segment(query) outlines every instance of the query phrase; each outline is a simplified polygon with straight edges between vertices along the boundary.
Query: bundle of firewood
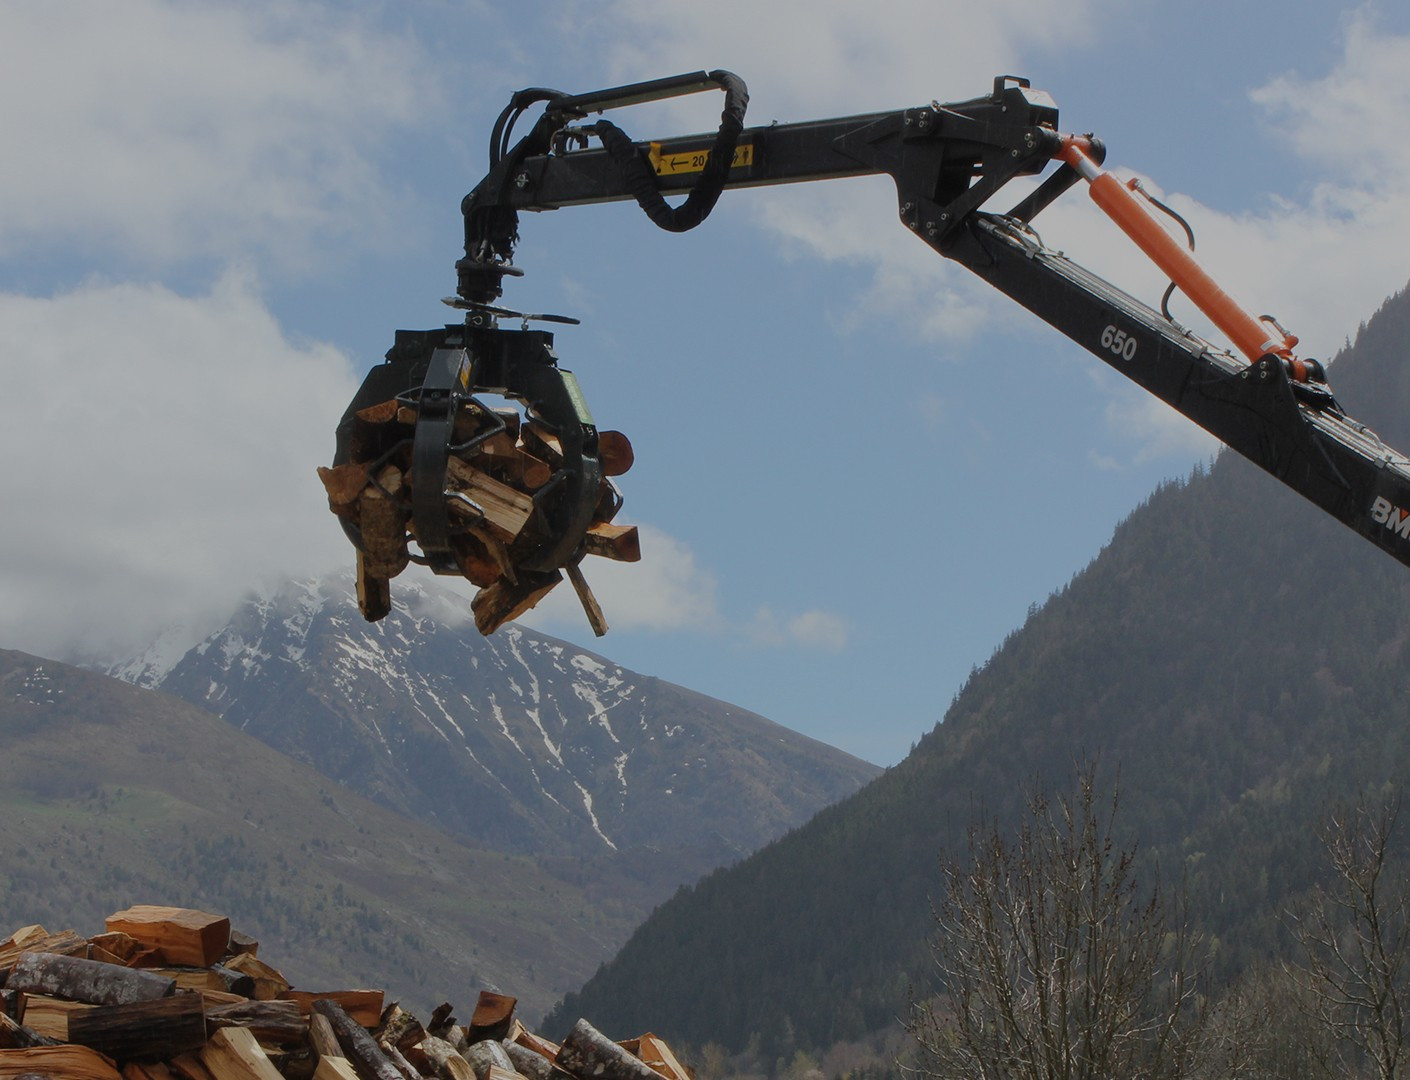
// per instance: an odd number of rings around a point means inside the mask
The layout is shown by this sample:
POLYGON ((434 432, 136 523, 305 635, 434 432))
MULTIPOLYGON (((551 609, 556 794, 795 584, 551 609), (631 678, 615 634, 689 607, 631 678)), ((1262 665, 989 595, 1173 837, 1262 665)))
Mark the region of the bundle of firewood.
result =
POLYGON ((0 1080, 461 1080, 693 1080, 693 1071, 682 1066, 662 1040, 648 1034, 624 1043, 613 1043, 581 1019, 561 1045, 529 1032, 514 1016, 515 998, 482 990, 468 1025, 457 1022, 448 1003, 437 1007, 425 1024, 395 1003, 385 1004, 382 990, 299 991, 258 955, 258 943, 231 930, 228 918, 190 909, 136 906, 108 917, 104 933, 89 937, 27 925, 0 943, 0 1080))
MULTIPOLYGON (((449 454, 445 479, 446 505, 453 527, 449 542, 461 574, 480 589, 472 603, 477 628, 485 635, 533 607, 563 579, 561 570, 526 567, 552 538, 536 505, 535 493, 549 491, 564 463, 563 443, 549 426, 535 419, 523 420, 514 408, 492 409, 467 398, 456 411, 451 446, 466 448, 449 454)), ((333 512, 358 532, 358 602, 364 617, 373 622, 390 612, 390 579, 401 573, 411 560, 407 541, 417 539, 408 479, 417 409, 393 399, 357 412, 351 440, 351 462, 319 470, 333 512)), ((636 527, 611 524, 620 502, 608 479, 626 472, 634 461, 630 443, 620 432, 599 431, 597 457, 603 475, 596 513, 579 552, 621 561, 637 561, 641 554, 636 527)), ((606 633, 607 624, 575 557, 564 566, 596 634, 606 633)))

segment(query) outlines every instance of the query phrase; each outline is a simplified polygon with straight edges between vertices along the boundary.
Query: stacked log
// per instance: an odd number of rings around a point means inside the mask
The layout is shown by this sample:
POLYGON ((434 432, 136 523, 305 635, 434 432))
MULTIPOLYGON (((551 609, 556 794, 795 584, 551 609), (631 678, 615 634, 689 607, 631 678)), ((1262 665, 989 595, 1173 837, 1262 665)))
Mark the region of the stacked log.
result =
POLYGON ((424 1023, 377 990, 347 989, 320 992, 295 989, 277 969, 258 957, 258 942, 231 929, 226 917, 186 908, 139 906, 109 916, 103 933, 85 937, 70 929, 54 935, 39 926, 25 926, 0 943, 0 1080, 472 1080, 693 1080, 694 1076, 654 1034, 614 1043, 581 1019, 561 1045, 529 1031, 515 1016, 516 999, 497 991, 481 990, 468 1023, 458 1023, 448 1002, 438 1007, 424 1023))
MULTIPOLYGON (((446 506, 452 525, 450 548, 460 573, 479 589, 471 605, 478 630, 486 635, 535 606, 564 577, 560 570, 527 566, 550 538, 536 498, 554 496, 557 476, 565 463, 561 440, 549 426, 537 419, 523 419, 515 409, 490 409, 469 398, 458 407, 444 481, 446 506)), ((357 597, 363 617, 376 622, 390 611, 390 579, 401 573, 412 559, 408 543, 417 539, 409 479, 416 409, 392 400, 359 411, 350 443, 353 461, 330 468, 319 467, 332 512, 350 525, 358 537, 357 597)), ((566 572, 597 635, 605 634, 608 625, 581 571, 578 559, 587 554, 619 561, 637 561, 641 554, 636 527, 611 523, 620 502, 609 478, 625 473, 634 462, 630 443, 619 431, 598 432, 597 458, 603 472, 597 507, 583 543, 561 570, 566 572)))

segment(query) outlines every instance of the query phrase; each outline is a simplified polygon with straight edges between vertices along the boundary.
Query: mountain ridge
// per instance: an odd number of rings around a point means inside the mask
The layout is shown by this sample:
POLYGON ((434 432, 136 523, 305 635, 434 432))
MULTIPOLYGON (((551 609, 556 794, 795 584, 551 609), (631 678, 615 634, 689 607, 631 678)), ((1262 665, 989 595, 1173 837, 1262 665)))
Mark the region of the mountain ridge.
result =
POLYGON ((518 854, 567 857, 635 853, 639 871, 659 862, 658 898, 711 869, 742 857, 878 774, 877 768, 745 710, 654 677, 639 675, 602 656, 513 624, 487 639, 476 633, 459 597, 421 582, 408 582, 387 619, 369 625, 357 613, 350 573, 285 584, 246 601, 226 623, 177 658, 169 640, 105 670, 182 697, 352 790, 481 845, 518 854))

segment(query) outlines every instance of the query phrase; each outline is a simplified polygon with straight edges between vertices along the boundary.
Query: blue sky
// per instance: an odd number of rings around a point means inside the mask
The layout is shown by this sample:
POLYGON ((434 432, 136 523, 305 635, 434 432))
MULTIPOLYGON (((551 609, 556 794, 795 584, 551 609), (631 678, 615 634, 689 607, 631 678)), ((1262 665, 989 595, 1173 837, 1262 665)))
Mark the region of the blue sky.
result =
MULTIPOLYGON (((979 96, 999 73, 1024 75, 1057 99, 1064 129, 1100 134, 1119 173, 1140 175, 1193 221, 1205 265, 1252 310, 1277 313, 1311 356, 1329 357, 1410 273, 1410 150, 1401 135, 1410 106, 1410 14, 1403 5, 1243 3, 990 0, 986 3, 677 2, 324 4, 56 0, 0 6, 0 67, 6 159, 0 170, 0 450, 0 645, 57 657, 135 649, 172 624, 195 634, 256 583, 351 562, 313 471, 331 458, 333 426, 365 369, 380 359, 396 329, 443 324, 460 244, 459 200, 484 172, 490 124, 513 90, 539 84, 573 92, 703 68, 727 67, 749 82, 752 124, 845 115, 979 96)), ((507 304, 582 318, 556 337, 601 426, 625 430, 637 449, 622 518, 643 526, 644 563, 586 566, 614 630, 597 642, 564 588, 527 621, 626 665, 728 700, 883 765, 896 762, 1028 610, 1087 563, 1152 488, 1215 452, 1211 440, 904 232, 888 181, 860 180, 727 194, 706 224, 683 237, 661 233, 627 203, 526 216, 507 304)), ((1076 191, 1038 220, 1045 239, 1152 303, 1164 284, 1076 191)), ((707 96, 617 113, 617 122, 641 139, 713 128, 720 100, 707 96)))

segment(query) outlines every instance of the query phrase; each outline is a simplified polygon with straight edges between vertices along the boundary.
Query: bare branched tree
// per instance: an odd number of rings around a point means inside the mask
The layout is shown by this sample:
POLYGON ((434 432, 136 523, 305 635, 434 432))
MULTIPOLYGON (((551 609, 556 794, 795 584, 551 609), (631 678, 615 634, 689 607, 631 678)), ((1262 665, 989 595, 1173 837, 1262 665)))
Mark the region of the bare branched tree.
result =
POLYGON ((1208 1007, 1191 1080, 1350 1080, 1350 1074, 1332 1069, 1333 1042, 1325 1028, 1314 1019, 1307 992, 1283 964, 1267 963, 1245 972, 1208 1007))
POLYGON ((1289 920, 1302 952, 1302 963, 1290 970, 1306 989, 1317 1019, 1332 1032, 1341 1054, 1334 1071, 1348 1077, 1368 1064, 1380 1080, 1389 1080, 1407 1073, 1407 1008, 1410 1004, 1410 882, 1389 865, 1390 842, 1399 810, 1398 795, 1373 802, 1364 796, 1353 809, 1333 814, 1322 835, 1335 875, 1333 886, 1317 890, 1308 904, 1290 914, 1289 920))
POLYGON ((934 910, 938 926, 931 946, 943 993, 934 1001, 915 1005, 908 1025, 925 1053, 924 1074, 938 1078, 1018 1078, 1079 1080, 1116 1077, 1175 1078, 1185 1075, 1195 1014, 1193 949, 1184 917, 1169 918, 1159 890, 1137 888, 1133 851, 1120 849, 1112 833, 1118 800, 1100 803, 1092 769, 1080 778, 1075 795, 1053 801, 1042 793, 1030 797, 1025 820, 1013 840, 988 822, 971 829, 966 859, 944 862, 944 894, 934 910))

